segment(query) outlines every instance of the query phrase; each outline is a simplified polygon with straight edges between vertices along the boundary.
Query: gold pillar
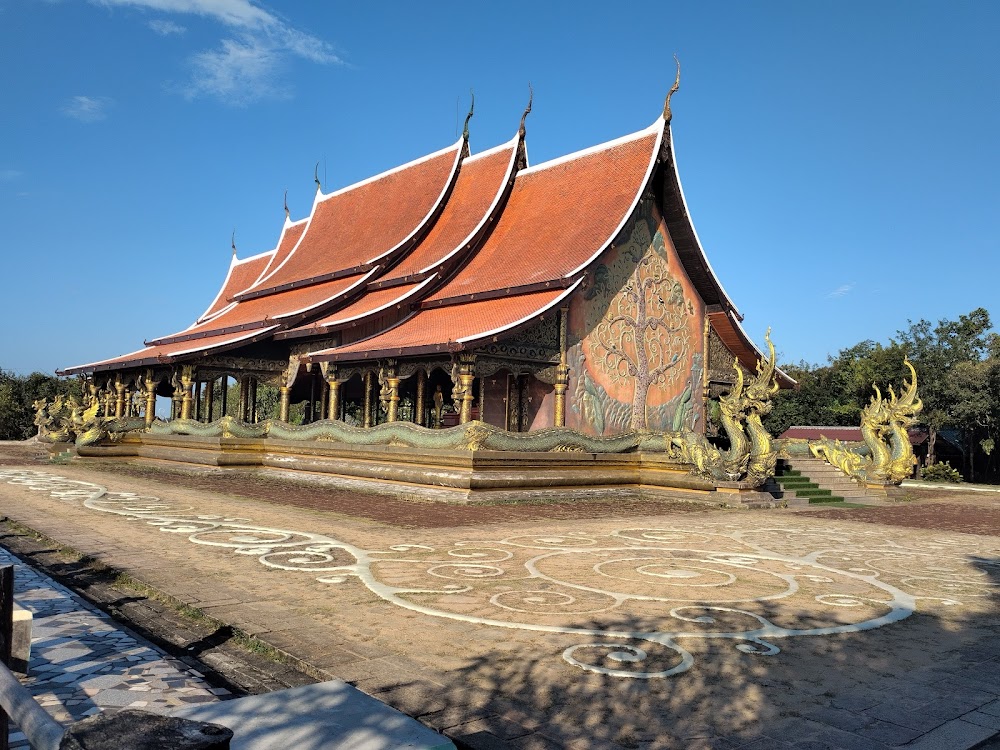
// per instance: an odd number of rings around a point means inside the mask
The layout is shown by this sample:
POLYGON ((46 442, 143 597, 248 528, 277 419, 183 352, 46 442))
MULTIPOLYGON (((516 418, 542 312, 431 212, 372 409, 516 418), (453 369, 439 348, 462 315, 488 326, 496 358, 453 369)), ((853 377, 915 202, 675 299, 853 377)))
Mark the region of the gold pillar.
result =
POLYGON ((415 423, 419 425, 424 425, 425 392, 426 390, 426 372, 421 368, 417 373, 416 399, 415 410, 415 423))
POLYGON ((145 424, 147 428, 151 425, 155 417, 156 383, 153 378, 153 370, 147 370, 145 376, 146 398, 146 403, 145 424))
POLYGON ((367 428, 371 427, 373 423, 372 416, 372 401, 373 373, 369 369, 364 376, 364 411, 363 426, 367 428))
POLYGON ((568 385, 569 368, 567 362, 567 341, 568 335, 567 328, 568 308, 564 307, 559 310, 559 331, 560 363, 557 369, 556 380, 554 387, 555 396, 554 401, 554 426, 559 427, 565 427, 565 404, 568 385))
POLYGON ((115 405, 115 418, 122 418, 124 411, 124 399, 125 385, 121 380, 120 376, 117 376, 114 385, 116 394, 115 405))
POLYGON ((284 384, 280 385, 280 405, 279 420, 287 423, 289 418, 290 400, 290 387, 284 384))
POLYGON ((340 416, 340 390, 341 382, 334 376, 327 379, 329 392, 328 401, 328 413, 327 418, 330 420, 337 420, 340 416))
POLYGON ((318 415, 320 420, 325 419, 328 411, 329 397, 329 387, 324 387, 321 382, 320 391, 320 407, 318 415))
POLYGON ((180 418, 183 420, 191 420, 193 397, 192 391, 193 385, 193 367, 184 365, 181 369, 180 381, 182 390, 181 411, 180 418))
POLYGON ((400 378, 396 377, 389 377, 387 380, 390 392, 387 413, 387 422, 393 422, 397 421, 399 399, 399 390, 400 378))

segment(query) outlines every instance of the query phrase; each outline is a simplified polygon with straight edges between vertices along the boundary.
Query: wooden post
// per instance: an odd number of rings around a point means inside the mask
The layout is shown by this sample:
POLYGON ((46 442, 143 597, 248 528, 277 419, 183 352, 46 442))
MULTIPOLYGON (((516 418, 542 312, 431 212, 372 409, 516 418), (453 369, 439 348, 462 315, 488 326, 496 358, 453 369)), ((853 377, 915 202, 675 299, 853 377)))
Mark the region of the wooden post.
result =
POLYGON ((221 410, 220 418, 228 415, 228 375, 223 375, 220 382, 221 407, 220 412, 221 410))
POLYGON ((566 394, 568 387, 568 380, 569 368, 567 362, 567 326, 568 308, 564 307, 560 309, 559 320, 559 331, 560 363, 557 369, 556 380, 554 387, 555 394, 554 403, 554 427, 565 427, 565 410, 566 394))
POLYGON ((239 381, 240 384, 239 409, 238 417, 240 421, 249 422, 249 376, 244 376, 239 381))
POLYGON ((249 417, 248 422, 256 424, 258 421, 257 394, 257 387, 258 383, 256 378, 251 378, 249 382, 249 417))

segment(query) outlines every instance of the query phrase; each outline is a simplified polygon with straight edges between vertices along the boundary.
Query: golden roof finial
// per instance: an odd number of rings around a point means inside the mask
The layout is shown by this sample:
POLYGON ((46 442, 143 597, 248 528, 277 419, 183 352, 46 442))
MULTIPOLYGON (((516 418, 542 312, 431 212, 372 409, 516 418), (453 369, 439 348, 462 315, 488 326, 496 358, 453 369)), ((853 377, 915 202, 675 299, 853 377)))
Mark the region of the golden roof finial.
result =
POLYGON ((526 108, 523 113, 520 121, 519 132, 522 136, 525 134, 525 122, 527 115, 532 111, 533 93, 533 89, 529 81, 529 101, 526 108))
POLYGON ((231 242, 232 252, 232 257, 236 259, 237 251, 235 241, 235 228, 232 234, 231 242))
POLYGON ((289 208, 287 202, 287 188, 284 192, 284 209, 286 216, 286 220, 290 220, 290 213, 289 208))
POLYGON ((666 97, 663 112, 663 117, 666 123, 670 122, 672 118, 672 115, 670 107, 670 100, 672 95, 679 90, 680 78, 680 64, 677 56, 675 53, 674 58, 676 65, 676 75, 675 80, 666 97))
POLYGON ((467 141, 469 138, 469 123, 474 113, 474 92, 470 87, 470 98, 471 96, 470 108, 465 120, 463 131, 463 139, 467 141))

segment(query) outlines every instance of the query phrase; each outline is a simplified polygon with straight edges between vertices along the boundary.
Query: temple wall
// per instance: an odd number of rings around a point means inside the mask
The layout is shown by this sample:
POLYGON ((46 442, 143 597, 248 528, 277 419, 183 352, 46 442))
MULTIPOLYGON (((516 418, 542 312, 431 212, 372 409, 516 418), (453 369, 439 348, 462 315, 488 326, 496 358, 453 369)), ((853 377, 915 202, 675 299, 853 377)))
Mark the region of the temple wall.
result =
POLYGON ((612 435, 629 429, 662 431, 686 429, 701 431, 705 428, 702 388, 704 305, 682 266, 654 200, 643 199, 619 237, 619 241, 588 274, 585 287, 573 297, 569 307, 568 332, 570 379, 567 395, 566 425, 592 435, 612 435))

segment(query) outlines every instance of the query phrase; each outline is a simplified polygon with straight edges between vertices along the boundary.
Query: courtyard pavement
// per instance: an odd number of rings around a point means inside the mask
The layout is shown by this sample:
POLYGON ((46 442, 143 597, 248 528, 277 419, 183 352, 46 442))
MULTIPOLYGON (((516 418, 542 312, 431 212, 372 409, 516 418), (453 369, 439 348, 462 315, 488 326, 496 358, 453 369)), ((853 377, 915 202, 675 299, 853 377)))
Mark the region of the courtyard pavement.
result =
POLYGON ((917 501, 880 508, 810 511, 736 511, 670 503, 644 503, 628 508, 602 503, 470 508, 341 493, 328 487, 238 475, 107 471, 88 463, 45 465, 0 445, 0 512, 262 640, 332 678, 343 679, 471 748, 968 748, 1000 732, 1000 500, 990 495, 914 490, 917 501))

